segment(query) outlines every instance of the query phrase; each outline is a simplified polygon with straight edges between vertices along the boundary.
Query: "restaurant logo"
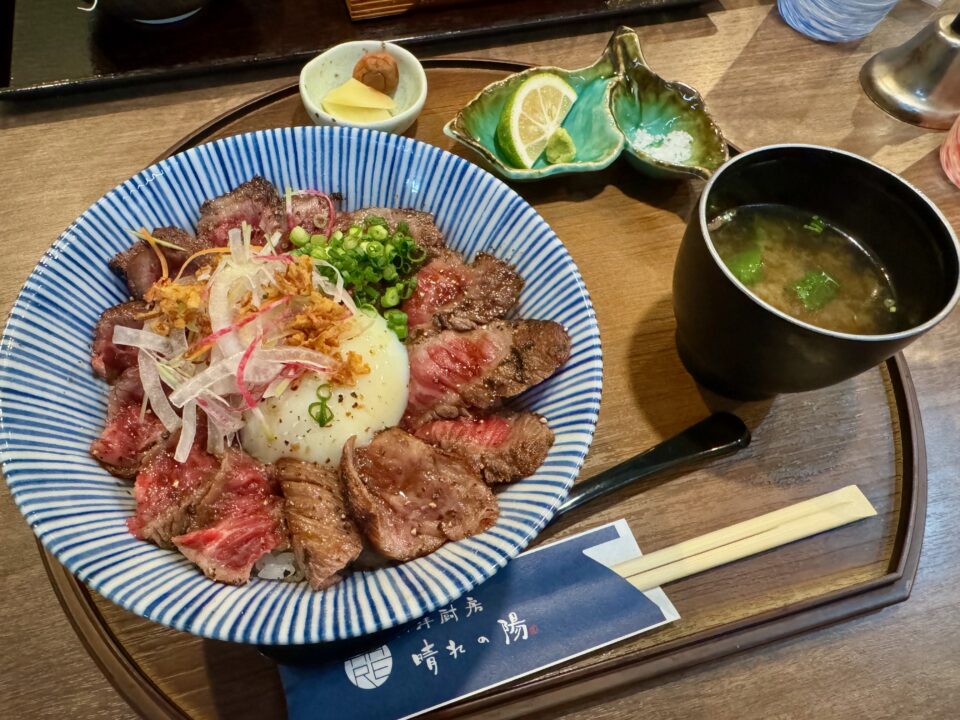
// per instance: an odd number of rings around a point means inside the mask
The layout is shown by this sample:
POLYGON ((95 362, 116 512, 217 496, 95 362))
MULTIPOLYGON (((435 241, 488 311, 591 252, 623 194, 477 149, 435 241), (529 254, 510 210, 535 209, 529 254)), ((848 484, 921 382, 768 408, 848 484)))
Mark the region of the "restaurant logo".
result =
POLYGON ((392 655, 388 647, 385 645, 370 652, 361 654, 348 659, 344 664, 346 674, 351 683, 357 687, 365 690, 374 689, 382 685, 389 678, 393 665, 392 655))

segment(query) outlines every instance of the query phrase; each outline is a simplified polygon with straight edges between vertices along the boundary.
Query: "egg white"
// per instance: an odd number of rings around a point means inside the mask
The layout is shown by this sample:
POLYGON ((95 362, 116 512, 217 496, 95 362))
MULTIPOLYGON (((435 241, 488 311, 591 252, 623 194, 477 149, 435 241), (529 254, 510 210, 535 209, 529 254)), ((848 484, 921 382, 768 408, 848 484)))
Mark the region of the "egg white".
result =
POLYGON ((389 328, 383 318, 361 315, 353 322, 367 326, 362 333, 341 343, 340 349, 344 357, 349 350, 359 354, 370 368, 370 373, 359 376, 352 387, 331 385, 332 395, 327 404, 334 416, 329 426, 320 427, 308 412, 308 407, 317 400, 317 388, 328 381, 313 372, 300 380, 296 388, 289 388, 278 397, 263 400, 259 406, 265 424, 252 413, 247 413, 245 426, 241 432, 241 442, 246 452, 266 463, 272 463, 283 456, 323 464, 339 464, 344 442, 355 434, 359 445, 366 444, 379 431, 398 424, 406 408, 409 376, 409 366, 406 348, 389 328))

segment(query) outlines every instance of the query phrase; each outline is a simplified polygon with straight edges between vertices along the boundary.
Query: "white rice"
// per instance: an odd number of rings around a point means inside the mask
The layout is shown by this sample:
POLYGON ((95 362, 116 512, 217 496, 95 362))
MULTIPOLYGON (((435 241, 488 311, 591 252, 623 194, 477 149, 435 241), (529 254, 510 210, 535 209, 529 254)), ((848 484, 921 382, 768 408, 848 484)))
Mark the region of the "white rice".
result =
POLYGON ((293 551, 286 551, 273 551, 262 556, 254 565, 254 571, 257 576, 263 579, 293 582, 298 582, 304 579, 304 575, 302 571, 297 565, 293 551))

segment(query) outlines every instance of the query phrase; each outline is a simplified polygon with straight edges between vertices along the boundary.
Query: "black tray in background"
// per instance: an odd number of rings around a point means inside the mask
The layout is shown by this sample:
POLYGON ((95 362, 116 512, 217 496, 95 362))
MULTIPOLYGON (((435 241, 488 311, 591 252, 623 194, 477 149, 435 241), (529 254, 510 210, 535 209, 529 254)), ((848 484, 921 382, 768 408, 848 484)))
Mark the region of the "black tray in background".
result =
POLYGON ((192 18, 163 27, 116 21, 98 11, 90 13, 77 9, 80 0, 0 0, 0 100, 211 72, 272 63, 302 61, 339 42, 362 39, 394 40, 412 45, 486 35, 604 17, 623 16, 701 3, 705 0, 480 0, 466 5, 435 8, 357 23, 350 20, 344 0, 215 0, 192 18))

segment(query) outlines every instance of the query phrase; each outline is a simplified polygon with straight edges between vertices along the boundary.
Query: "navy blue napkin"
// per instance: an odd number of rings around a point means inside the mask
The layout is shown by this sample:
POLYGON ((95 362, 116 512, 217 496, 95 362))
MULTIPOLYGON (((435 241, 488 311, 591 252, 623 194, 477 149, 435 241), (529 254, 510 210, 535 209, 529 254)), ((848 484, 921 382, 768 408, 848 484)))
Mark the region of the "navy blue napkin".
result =
POLYGON ((411 717, 597 649, 676 619, 678 614, 661 590, 641 593, 607 567, 641 554, 627 525, 623 520, 523 553, 491 579, 448 606, 398 628, 356 641, 315 647, 281 659, 280 674, 286 691, 289 719, 392 720, 411 717))

